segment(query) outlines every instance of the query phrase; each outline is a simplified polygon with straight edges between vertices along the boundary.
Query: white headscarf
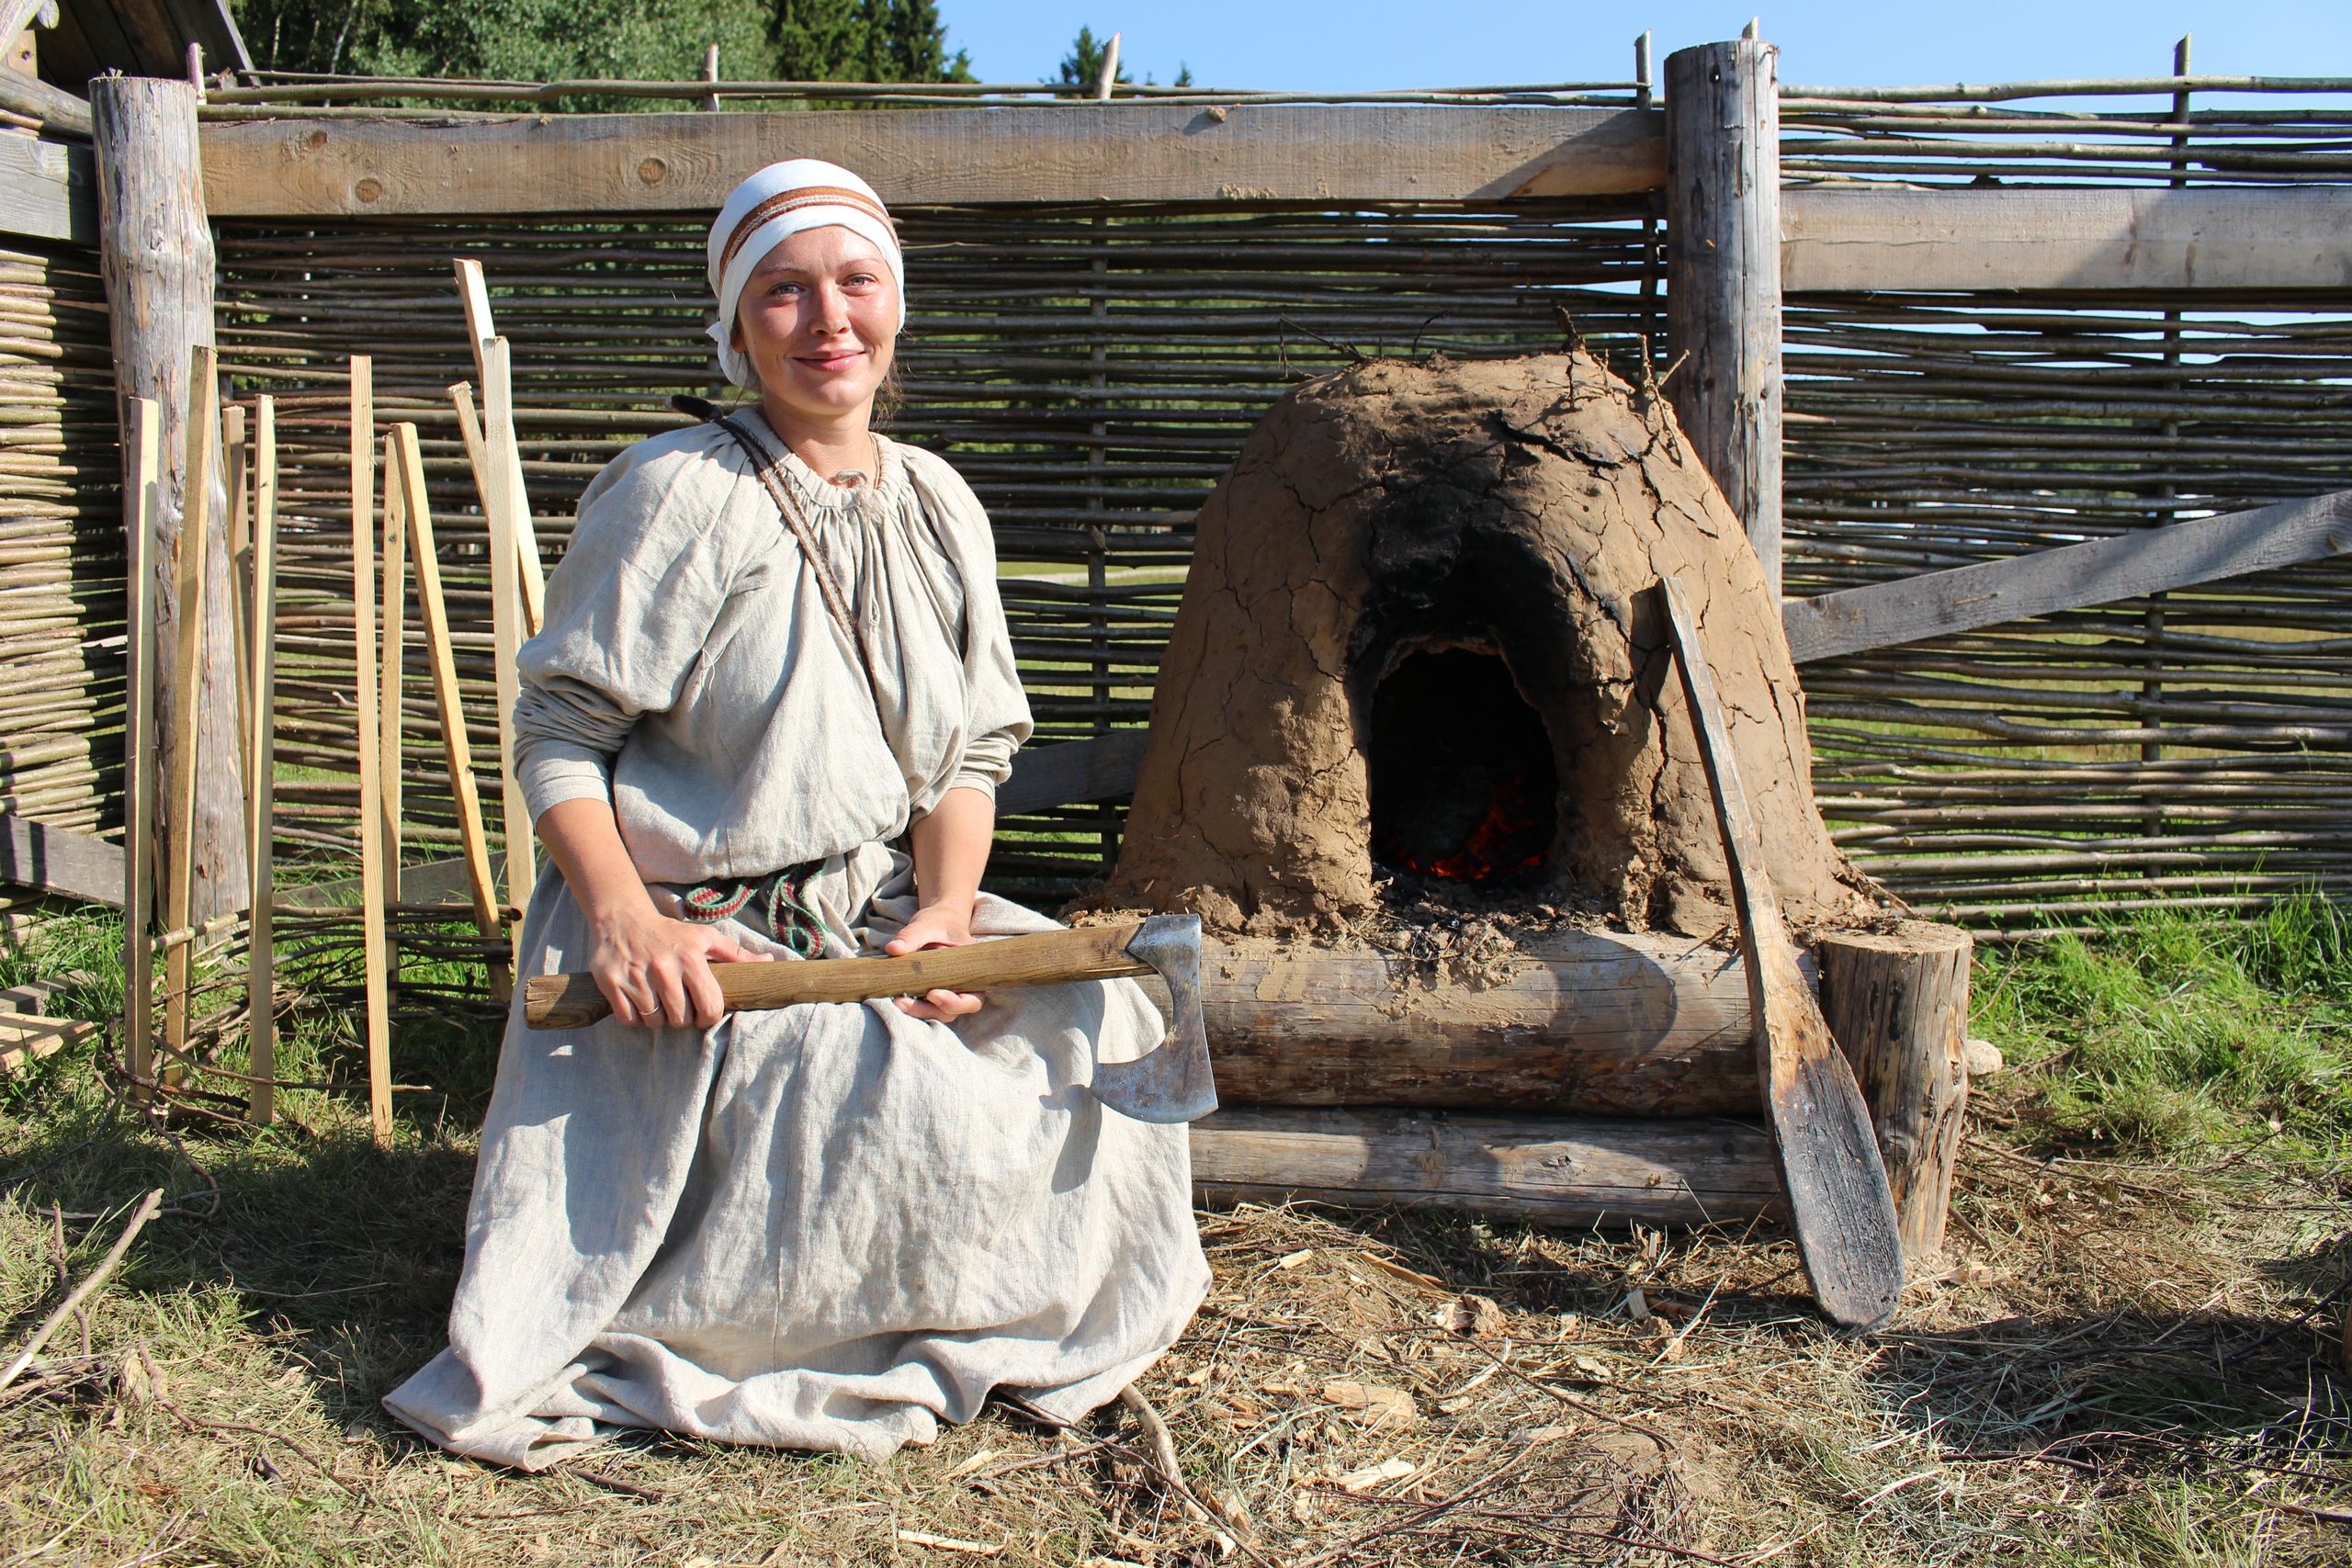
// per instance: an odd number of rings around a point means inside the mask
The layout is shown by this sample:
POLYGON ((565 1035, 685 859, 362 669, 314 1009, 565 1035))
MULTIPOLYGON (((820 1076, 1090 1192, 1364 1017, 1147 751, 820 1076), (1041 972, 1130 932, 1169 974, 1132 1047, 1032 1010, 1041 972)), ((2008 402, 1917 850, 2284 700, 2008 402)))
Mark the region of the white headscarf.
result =
POLYGON ((885 259, 898 290, 900 323, 906 318, 903 257, 886 207, 869 185, 854 174, 830 162, 797 158, 767 166, 744 180, 729 197, 711 229, 707 243, 707 276, 718 301, 718 320, 707 329, 728 377, 738 386, 754 387, 757 380, 746 356, 731 346, 739 299, 755 266, 783 240, 804 230, 834 225, 844 227, 875 243, 885 259))

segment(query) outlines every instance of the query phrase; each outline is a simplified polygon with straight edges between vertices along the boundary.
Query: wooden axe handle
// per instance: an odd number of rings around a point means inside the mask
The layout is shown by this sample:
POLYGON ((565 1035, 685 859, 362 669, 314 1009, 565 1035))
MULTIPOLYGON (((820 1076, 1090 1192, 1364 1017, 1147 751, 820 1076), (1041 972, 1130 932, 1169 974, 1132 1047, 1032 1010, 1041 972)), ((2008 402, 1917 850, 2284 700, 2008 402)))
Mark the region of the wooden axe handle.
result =
MULTIPOLYGON (((729 1011, 767 1010, 810 1002, 853 1002, 885 997, 921 996, 934 988, 972 992, 1145 975, 1154 971, 1125 951, 1140 929, 1140 924, 1058 930, 985 941, 960 947, 931 949, 898 957, 711 964, 729 1011)), ((525 1023, 534 1030, 574 1029, 594 1023, 612 1014, 610 1005, 589 973, 532 976, 524 987, 525 1023)))

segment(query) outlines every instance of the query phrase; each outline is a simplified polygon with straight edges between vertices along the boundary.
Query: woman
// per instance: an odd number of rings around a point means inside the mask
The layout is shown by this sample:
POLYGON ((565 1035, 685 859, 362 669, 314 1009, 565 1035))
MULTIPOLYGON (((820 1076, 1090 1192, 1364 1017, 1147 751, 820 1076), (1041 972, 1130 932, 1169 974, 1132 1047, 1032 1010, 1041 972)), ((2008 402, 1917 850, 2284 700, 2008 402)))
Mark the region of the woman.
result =
POLYGON ((531 1470, 563 1460, 623 1427, 878 1458, 974 1416, 997 1388, 1065 1421, 1113 1398, 1181 1333, 1208 1280, 1191 1213, 1185 1130, 1127 1121, 1084 1092, 1093 1061, 1140 1056, 1161 1033, 1149 1000, 1129 981, 724 1015, 708 964, 899 953, 1046 928, 1052 922, 978 891, 992 835, 993 793, 1031 727, 997 593, 989 526, 973 495, 941 458, 875 434, 869 422, 904 316, 902 257, 888 214, 865 181, 807 159, 768 167, 733 193, 708 239, 720 360, 758 408, 639 443, 589 485, 568 554, 548 580, 544 627, 522 652, 516 769, 548 857, 522 933, 526 973, 591 970, 615 1014, 590 1030, 534 1033, 511 1013, 482 1145, 447 1349, 386 1399, 397 1416, 447 1449, 531 1470))

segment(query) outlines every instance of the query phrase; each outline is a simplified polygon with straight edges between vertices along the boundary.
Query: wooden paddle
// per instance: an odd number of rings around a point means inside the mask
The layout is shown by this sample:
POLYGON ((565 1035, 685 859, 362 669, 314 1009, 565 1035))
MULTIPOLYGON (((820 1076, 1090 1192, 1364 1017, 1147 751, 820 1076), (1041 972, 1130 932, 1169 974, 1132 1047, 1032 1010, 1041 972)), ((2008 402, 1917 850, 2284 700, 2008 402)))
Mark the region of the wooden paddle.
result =
POLYGON ((1881 1327, 1894 1313, 1905 1278, 1896 1213, 1870 1114, 1853 1075, 1800 970, 1767 873, 1760 840, 1739 777, 1724 715, 1687 599, 1679 580, 1668 575, 1659 586, 1702 762, 1711 784, 1735 898, 1770 1134, 1803 1260, 1819 1306, 1839 1325, 1861 1331, 1881 1327))

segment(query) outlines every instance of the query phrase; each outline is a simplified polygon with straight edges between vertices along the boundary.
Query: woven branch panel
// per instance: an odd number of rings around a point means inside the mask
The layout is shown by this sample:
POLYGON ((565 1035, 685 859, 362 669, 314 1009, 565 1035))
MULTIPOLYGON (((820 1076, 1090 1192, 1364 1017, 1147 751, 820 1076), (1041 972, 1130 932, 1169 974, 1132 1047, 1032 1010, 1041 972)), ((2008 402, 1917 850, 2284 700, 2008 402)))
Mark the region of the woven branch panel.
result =
POLYGON ((0 253, 0 809, 80 831, 119 836, 120 827, 125 558, 119 509, 120 477, 107 313, 95 253, 18 239, 0 253))
MULTIPOLYGON (((1633 365, 1638 333, 1664 321, 1645 204, 1616 202, 1481 213, 1224 215, 922 212, 901 214, 911 302, 893 434, 947 454, 991 511, 1005 571, 1004 600, 1044 744, 1141 723, 1190 553, 1191 513, 1259 416, 1288 385, 1363 353, 1516 354, 1559 344, 1561 308, 1633 365)), ((474 376, 448 262, 461 253, 483 261, 499 330, 514 342, 517 417, 543 551, 560 553, 578 491, 624 446, 680 422, 663 404, 673 391, 713 395, 701 223, 637 225, 420 225, 397 230, 220 224, 221 360, 239 391, 279 396, 282 479, 278 761, 342 776, 280 784, 280 830, 292 851, 347 862, 355 811, 345 357, 372 354, 379 418, 419 423, 477 759, 493 759, 485 531, 445 387, 474 376)), ((1115 847, 1120 808, 1081 806, 1006 821, 992 864, 993 886, 1049 906, 1102 872, 1115 847)), ((450 853, 455 828, 413 604, 406 642, 407 857, 450 853)))
MULTIPOLYGON (((1188 555, 1190 510, 1283 387, 1365 352, 1508 353, 1558 344, 1557 306, 1627 368, 1663 325, 1652 227, 1637 202, 1495 213, 914 212, 905 215, 913 303, 895 433, 947 453, 991 508, 1007 567, 1006 601, 1045 742, 1140 723, 1188 555)), ((2352 568, 2328 564, 1808 666, 1819 796, 1848 851, 1895 892, 1984 931, 2060 925, 2150 902, 2238 908, 2304 886, 2352 889, 2352 853, 2336 843, 2352 778, 2352 568)), ((1815 592, 2352 484, 2352 297, 2305 292, 2237 297, 1896 295, 1792 297, 1787 306, 1789 592, 1815 592)), ((472 375, 447 263, 460 251, 484 260, 501 327, 515 341, 520 421, 543 546, 560 551, 577 489, 619 446, 670 423, 670 391, 712 392, 697 223, 221 227, 221 344, 240 389, 289 393, 279 760, 318 771, 281 788, 281 836, 342 866, 350 852, 349 569, 340 376, 345 354, 374 353, 380 415, 422 425, 480 758, 492 757, 483 531, 443 386, 472 375)), ((2352 182, 2352 106, 2316 96, 2206 112, 2158 96, 2075 109, 1787 99, 1783 175, 1800 183, 2276 185, 2352 182)), ((1003 890, 1046 905, 1099 872, 1115 847, 1120 808, 1082 806, 1008 821, 994 871, 1003 890)), ((454 840, 421 648, 410 645, 410 859, 447 852, 454 840)))
MULTIPOLYGON (((2339 560, 1806 666, 1819 800, 1848 852, 1908 900, 1983 932, 2080 928, 2099 915, 2155 905, 2237 908, 2312 886, 2352 892, 2352 851, 2341 830, 2352 789, 2352 567, 2339 560)), ((2352 486, 2352 293, 2305 291, 2165 297, 2133 293, 1797 296, 1786 301, 1788 591, 1809 594, 2352 486)), ((2352 182, 2352 100, 2265 97, 2211 112, 2168 96, 2064 108, 1783 100, 1783 177, 1834 184, 2262 186, 2352 182)))

